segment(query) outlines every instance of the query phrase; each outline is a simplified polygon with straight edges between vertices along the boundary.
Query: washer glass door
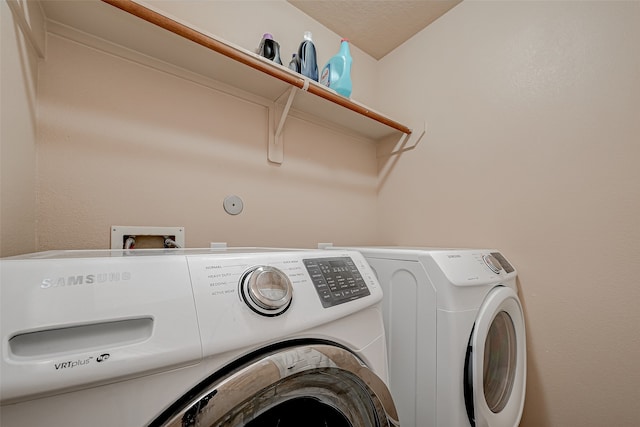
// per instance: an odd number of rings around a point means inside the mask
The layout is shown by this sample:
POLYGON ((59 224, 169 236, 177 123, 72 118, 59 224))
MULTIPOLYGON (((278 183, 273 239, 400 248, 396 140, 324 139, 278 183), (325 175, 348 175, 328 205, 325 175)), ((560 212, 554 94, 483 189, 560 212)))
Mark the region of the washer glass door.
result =
POLYGON ((230 375, 204 382, 186 395, 184 401, 167 409, 149 426, 178 427, 190 426, 229 427, 295 427, 299 426, 320 427, 359 427, 364 426, 389 427, 398 426, 396 409, 389 391, 383 381, 358 358, 346 349, 328 344, 307 344, 288 347, 261 355, 233 370, 230 375))
POLYGON ((469 344, 465 369, 465 400, 472 425, 499 427, 516 427, 520 420, 524 403, 526 376, 526 352, 524 318, 521 306, 516 293, 511 288, 500 286, 490 292, 479 311, 469 344))

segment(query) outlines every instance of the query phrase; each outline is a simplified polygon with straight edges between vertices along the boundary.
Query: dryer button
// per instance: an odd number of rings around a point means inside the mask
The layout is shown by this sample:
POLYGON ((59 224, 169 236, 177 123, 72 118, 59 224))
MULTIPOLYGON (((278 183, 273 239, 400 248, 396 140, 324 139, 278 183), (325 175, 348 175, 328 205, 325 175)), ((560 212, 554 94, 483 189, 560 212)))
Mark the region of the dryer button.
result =
POLYGON ((503 270, 503 269, 499 261, 492 255, 485 255, 484 254, 483 259, 488 268, 493 272, 497 274, 500 274, 503 270))

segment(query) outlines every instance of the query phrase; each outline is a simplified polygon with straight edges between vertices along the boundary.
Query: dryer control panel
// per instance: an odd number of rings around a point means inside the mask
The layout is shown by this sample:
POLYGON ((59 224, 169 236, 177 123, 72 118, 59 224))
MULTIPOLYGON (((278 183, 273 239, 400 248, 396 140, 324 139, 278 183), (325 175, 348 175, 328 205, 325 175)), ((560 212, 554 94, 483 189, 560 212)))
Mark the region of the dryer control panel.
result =
POLYGON ((428 253, 437 264, 440 270, 447 278, 449 282, 457 286, 469 286, 482 285, 500 282, 507 282, 515 280, 517 273, 515 269, 500 252, 492 250, 435 250, 428 253))
POLYGON ((495 259, 506 273, 511 273, 515 271, 514 267, 512 266, 500 252, 492 252, 490 255, 495 259))

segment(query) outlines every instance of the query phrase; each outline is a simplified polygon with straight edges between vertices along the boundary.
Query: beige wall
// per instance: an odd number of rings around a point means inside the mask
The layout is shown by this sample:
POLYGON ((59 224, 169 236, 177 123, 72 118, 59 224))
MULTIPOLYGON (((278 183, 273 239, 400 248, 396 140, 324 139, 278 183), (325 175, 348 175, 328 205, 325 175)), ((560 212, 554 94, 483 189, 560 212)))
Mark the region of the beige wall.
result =
POLYGON ((382 85, 381 103, 391 115, 427 119, 429 132, 415 150, 404 153, 383 182, 379 193, 380 237, 383 242, 407 245, 494 247, 501 249, 519 269, 519 284, 528 323, 529 369, 527 397, 522 427, 605 426, 637 426, 639 418, 640 300, 640 119, 640 2, 485 2, 465 1, 380 62, 380 80, 391 84, 382 85))
POLYGON ((0 234, 0 256, 7 256, 34 251, 36 247, 36 229, 35 225, 36 211, 36 103, 38 55, 37 49, 43 49, 44 35, 39 8, 29 7, 23 2, 12 2, 13 12, 6 1, 0 3, 1 11, 1 52, 0 115, 1 119, 0 154, 0 234))
POLYGON ((207 247, 211 241, 240 245, 311 246, 327 239, 338 241, 363 240, 375 234, 376 169, 375 145, 292 117, 288 119, 285 131, 285 160, 281 166, 267 163, 267 109, 262 105, 242 100, 203 85, 97 51, 56 36, 50 36, 47 61, 42 65, 40 100, 40 137, 38 151, 40 200, 38 212, 39 249, 109 247, 110 225, 184 226, 187 247, 207 247), (230 216, 223 211, 223 198, 234 193, 244 200, 244 212, 237 216, 230 216))
MULTIPOLYGON (((375 147, 371 141, 315 124, 300 116, 289 116, 284 131, 285 161, 282 166, 267 162, 267 111, 265 100, 225 88, 215 83, 57 27, 57 35, 49 34, 46 55, 37 78, 37 51, 44 53, 44 26, 37 2, 18 1, 12 3, 24 18, 24 27, 37 49, 25 41, 18 28, 22 21, 14 18, 6 3, 2 1, 2 200, 1 255, 6 256, 38 250, 109 247, 110 225, 185 226, 188 247, 208 246, 210 241, 224 241, 232 245, 314 246, 320 241, 373 243, 376 232, 376 182, 375 147), (229 216, 221 208, 225 195, 240 195, 246 207, 241 215, 229 216)), ((295 50, 305 30, 311 30, 318 45, 339 47, 340 38, 284 2, 247 2, 195 2, 185 9, 182 2, 154 3, 202 28, 252 51, 264 32, 273 32, 283 45, 283 60, 295 50), (247 17, 247 6, 256 12, 247 17)), ((373 102, 376 62, 355 48, 351 51, 360 64, 353 72, 361 80, 354 91, 362 102, 373 102)), ((319 63, 334 53, 319 48, 319 63)))

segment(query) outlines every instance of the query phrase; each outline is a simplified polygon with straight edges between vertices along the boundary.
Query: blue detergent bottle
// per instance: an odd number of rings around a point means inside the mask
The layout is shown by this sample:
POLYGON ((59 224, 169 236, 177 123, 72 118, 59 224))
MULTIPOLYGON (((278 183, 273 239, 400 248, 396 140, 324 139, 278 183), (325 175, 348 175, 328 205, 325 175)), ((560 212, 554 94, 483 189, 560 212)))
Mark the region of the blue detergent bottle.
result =
POLYGON ((352 58, 350 52, 349 43, 348 39, 342 39, 339 52, 331 58, 323 68, 320 79, 320 83, 334 90, 341 95, 348 97, 351 95, 352 89, 352 82, 350 74, 351 70, 352 58))
POLYGON ((317 63, 316 50, 312 40, 312 33, 307 30, 304 34, 304 41, 300 44, 297 57, 299 62, 299 73, 315 81, 318 81, 318 68, 317 63))

